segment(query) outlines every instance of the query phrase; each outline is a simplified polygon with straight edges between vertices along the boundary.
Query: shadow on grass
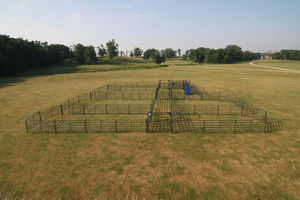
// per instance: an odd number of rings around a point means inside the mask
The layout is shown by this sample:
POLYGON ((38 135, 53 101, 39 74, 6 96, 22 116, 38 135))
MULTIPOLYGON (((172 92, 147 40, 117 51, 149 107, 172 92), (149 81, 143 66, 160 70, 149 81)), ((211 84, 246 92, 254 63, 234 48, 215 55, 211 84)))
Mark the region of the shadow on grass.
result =
POLYGON ((73 59, 69 59, 58 64, 41 68, 32 69, 19 72, 15 73, 16 74, 11 74, 5 77, 0 77, 0 88, 1 88, 13 85, 17 83, 23 82, 30 78, 34 77, 50 75, 72 73, 80 73, 97 72, 116 71, 129 70, 152 69, 166 67, 169 65, 158 65, 152 62, 148 61, 141 60, 128 58, 117 58, 112 60, 106 59, 101 60, 94 64, 88 65, 78 65, 73 59))

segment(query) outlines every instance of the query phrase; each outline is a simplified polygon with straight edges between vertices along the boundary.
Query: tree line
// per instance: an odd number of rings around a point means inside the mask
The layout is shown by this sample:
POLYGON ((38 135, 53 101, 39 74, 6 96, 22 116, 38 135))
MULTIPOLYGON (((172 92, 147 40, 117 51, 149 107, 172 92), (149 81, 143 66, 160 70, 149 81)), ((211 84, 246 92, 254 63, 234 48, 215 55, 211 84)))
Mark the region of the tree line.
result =
POLYGON ((282 50, 279 52, 277 52, 272 55, 273 60, 274 59, 285 60, 300 60, 300 50, 282 50))
POLYGON ((239 46, 235 45, 228 45, 226 48, 214 49, 207 48, 201 47, 200 48, 187 50, 185 56, 184 54, 183 59, 187 59, 188 58, 193 61, 195 62, 202 63, 216 63, 220 64, 227 63, 233 63, 243 61, 248 61, 252 60, 259 59, 261 55, 260 53, 255 53, 248 51, 242 51, 242 50, 239 46))
POLYGON ((73 57, 73 54, 67 46, 59 44, 54 44, 48 45, 47 42, 31 41, 25 40, 21 38, 11 38, 6 35, 0 35, 0 75, 4 75, 27 69, 39 67, 44 67, 49 65, 54 64, 67 58, 73 57))
MULTIPOLYGON (((64 60, 67 58, 74 58, 78 64, 93 64, 99 62, 99 58, 102 58, 106 56, 111 59, 117 56, 125 56, 125 52, 117 50, 119 46, 113 38, 104 45, 102 44, 95 49, 92 45, 86 46, 81 44, 77 44, 70 47, 60 44, 49 44, 46 42, 34 41, 30 41, 19 38, 11 38, 6 35, 0 35, 0 75, 3 75, 16 72, 27 69, 48 66, 64 60)), ((129 56, 134 57, 139 57, 145 60, 151 60, 159 64, 163 63, 168 59, 179 57, 184 60, 188 59, 200 63, 233 63, 243 61, 248 61, 258 59, 261 57, 261 53, 255 53, 248 51, 243 51, 238 45, 229 45, 225 48, 215 49, 200 47, 196 49, 190 49, 185 52, 185 54, 181 55, 181 49, 174 50, 170 47, 160 51, 154 48, 144 51, 140 48, 136 47, 130 52, 129 56)), ((279 52, 272 54, 273 59, 296 60, 300 60, 300 50, 282 50, 279 52)))

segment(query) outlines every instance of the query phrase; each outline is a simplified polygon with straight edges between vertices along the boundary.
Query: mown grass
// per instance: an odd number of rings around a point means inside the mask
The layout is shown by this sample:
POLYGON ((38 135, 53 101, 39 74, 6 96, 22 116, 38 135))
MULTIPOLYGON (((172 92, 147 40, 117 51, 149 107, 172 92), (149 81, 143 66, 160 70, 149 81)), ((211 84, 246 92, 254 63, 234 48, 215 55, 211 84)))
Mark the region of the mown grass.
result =
POLYGON ((47 76, 0 78, 0 193, 4 199, 168 199, 300 199, 300 92, 300 74, 287 73, 250 66, 246 63, 230 65, 208 65, 176 66, 171 60, 166 68, 85 73, 72 73, 47 76), (112 134, 28 135, 25 130, 24 118, 37 111, 58 104, 69 98, 110 82, 129 81, 155 81, 161 79, 188 79, 209 91, 217 91, 236 94, 244 99, 269 111, 271 116, 283 120, 285 131, 266 135, 262 133, 232 134, 148 134, 138 133, 112 134))
POLYGON ((300 71, 300 61, 284 60, 261 60, 254 62, 257 64, 268 66, 275 67, 283 68, 287 69, 298 70, 300 71))

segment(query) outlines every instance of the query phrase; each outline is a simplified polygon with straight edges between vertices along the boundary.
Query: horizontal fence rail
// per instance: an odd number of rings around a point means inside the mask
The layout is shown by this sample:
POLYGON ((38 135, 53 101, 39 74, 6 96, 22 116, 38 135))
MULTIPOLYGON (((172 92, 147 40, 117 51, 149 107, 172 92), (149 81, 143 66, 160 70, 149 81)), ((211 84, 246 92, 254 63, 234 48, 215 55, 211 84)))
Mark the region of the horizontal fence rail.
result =
POLYGON ((116 132, 114 133, 131 132, 145 132, 145 120, 138 120, 133 120, 55 120, 39 121, 37 126, 28 128, 28 133, 53 133, 57 134, 64 133, 111 133, 116 132))
POLYGON ((89 104, 87 105, 78 105, 71 107, 70 113, 73 114, 107 114, 105 115, 112 114, 147 114, 151 108, 151 104, 107 104, 93 105, 89 104))

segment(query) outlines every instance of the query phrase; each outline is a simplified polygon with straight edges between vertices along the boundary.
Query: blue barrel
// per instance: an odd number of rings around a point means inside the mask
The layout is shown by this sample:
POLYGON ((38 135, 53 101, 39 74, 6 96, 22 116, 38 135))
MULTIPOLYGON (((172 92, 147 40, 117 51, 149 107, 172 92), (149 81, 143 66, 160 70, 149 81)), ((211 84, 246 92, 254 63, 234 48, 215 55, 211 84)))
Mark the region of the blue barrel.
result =
POLYGON ((191 95, 191 91, 190 86, 186 86, 185 89, 185 94, 187 95, 191 95))

